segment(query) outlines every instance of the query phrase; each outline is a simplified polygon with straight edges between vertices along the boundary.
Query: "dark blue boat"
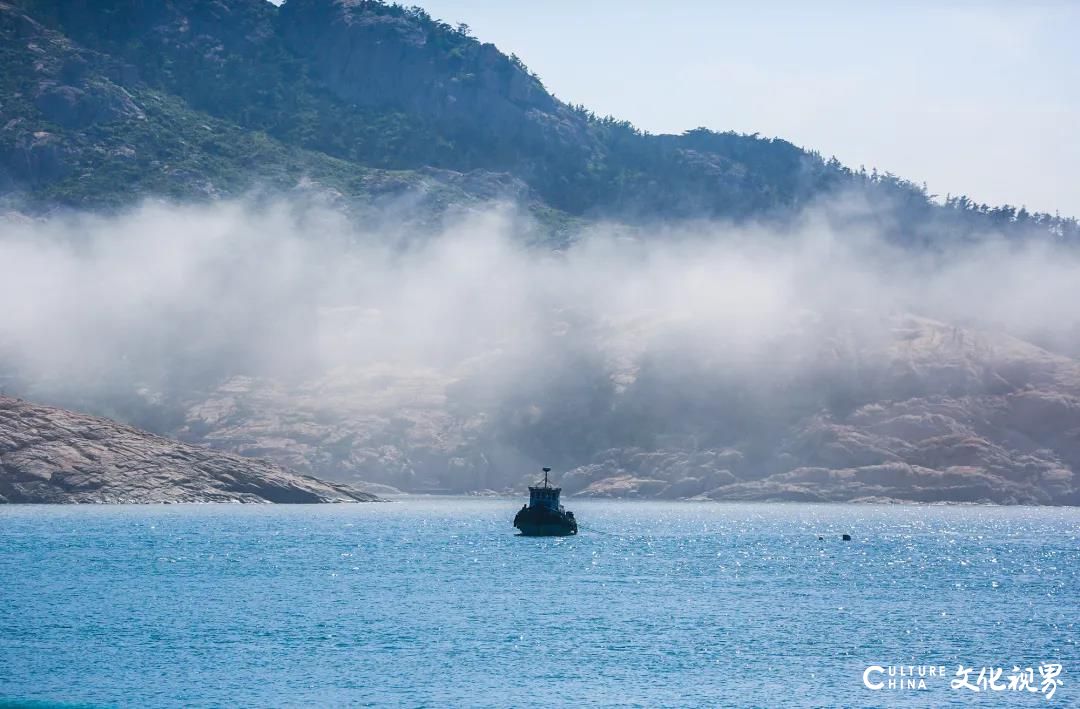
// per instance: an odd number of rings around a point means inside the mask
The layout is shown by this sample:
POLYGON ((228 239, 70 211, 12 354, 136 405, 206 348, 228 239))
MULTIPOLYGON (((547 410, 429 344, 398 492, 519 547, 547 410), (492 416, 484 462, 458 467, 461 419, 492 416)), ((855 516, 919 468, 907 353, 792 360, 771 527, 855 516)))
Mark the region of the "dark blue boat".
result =
POLYGON ((548 477, 551 468, 543 468, 544 476, 543 485, 529 486, 530 498, 529 504, 521 508, 514 518, 513 526, 520 530, 522 536, 567 536, 577 534, 578 528, 577 523, 572 512, 567 511, 560 503, 561 488, 549 486, 548 477))

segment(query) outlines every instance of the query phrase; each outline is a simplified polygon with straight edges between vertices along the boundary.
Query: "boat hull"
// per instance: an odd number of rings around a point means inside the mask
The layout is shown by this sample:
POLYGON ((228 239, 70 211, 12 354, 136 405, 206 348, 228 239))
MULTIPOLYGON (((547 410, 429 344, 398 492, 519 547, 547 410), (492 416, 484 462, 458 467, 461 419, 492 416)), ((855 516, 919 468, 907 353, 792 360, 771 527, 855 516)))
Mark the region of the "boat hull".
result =
POLYGON ((577 534, 578 528, 572 513, 566 512, 555 512, 550 510, 534 508, 527 508, 518 512, 514 519, 513 526, 519 530, 522 536, 571 536, 577 534))

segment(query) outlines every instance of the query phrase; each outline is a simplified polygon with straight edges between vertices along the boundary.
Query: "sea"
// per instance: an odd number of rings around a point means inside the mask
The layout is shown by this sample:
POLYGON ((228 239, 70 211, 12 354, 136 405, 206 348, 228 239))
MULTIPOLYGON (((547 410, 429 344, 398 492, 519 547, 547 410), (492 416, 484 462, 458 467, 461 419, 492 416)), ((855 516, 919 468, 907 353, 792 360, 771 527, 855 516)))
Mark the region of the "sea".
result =
POLYGON ((583 528, 575 538, 517 537, 510 523, 520 499, 412 497, 382 503, 327 505, 0 506, 0 707, 589 707, 1080 706, 1080 509, 1046 507, 770 504, 566 500, 583 528))

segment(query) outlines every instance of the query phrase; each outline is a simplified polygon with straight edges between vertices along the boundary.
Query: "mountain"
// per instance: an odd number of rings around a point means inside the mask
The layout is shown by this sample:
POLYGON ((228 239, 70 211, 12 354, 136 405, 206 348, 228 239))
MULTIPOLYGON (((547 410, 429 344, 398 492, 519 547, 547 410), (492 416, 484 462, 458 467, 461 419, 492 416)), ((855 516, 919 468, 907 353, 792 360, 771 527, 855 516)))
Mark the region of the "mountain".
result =
MULTIPOLYGON (((70 414, 8 403, 8 411, 49 422, 42 441, 13 414, 2 420, 33 447, 5 453, 1 495, 61 499, 93 471, 87 499, 156 499, 158 486, 179 499, 292 496, 301 487, 311 499, 354 495, 335 484, 278 482, 258 493, 228 477, 223 466, 276 480, 287 473, 236 453, 347 484, 370 480, 417 492, 520 489, 540 464, 555 466, 569 495, 671 498, 944 501, 1080 505, 1080 349, 1067 336, 1039 339, 1035 323, 1057 333, 1068 328, 1026 300, 1008 305, 1013 330, 995 323, 994 312, 913 312, 925 275, 944 259, 970 259, 971 271, 1011 259, 1043 266, 1080 243, 1077 220, 950 196, 940 202, 919 185, 887 172, 855 170, 784 140, 698 128, 679 135, 653 135, 557 99, 520 59, 416 9, 365 0, 288 0, 280 8, 262 0, 0 0, 0 205, 27 223, 60 224, 70 214, 137 215, 118 230, 141 238, 97 253, 94 238, 39 253, 25 248, 29 234, 49 238, 51 229, 12 229, 15 254, 41 262, 59 258, 67 270, 21 281, 48 306, 40 323, 32 307, 0 323, 2 381, 36 399, 129 421, 180 443, 70 414), (874 259, 913 261, 861 302, 829 278, 843 271, 849 253, 827 244, 817 269, 759 284, 722 264, 743 254, 673 256, 677 234, 707 223, 715 233, 745 229, 750 253, 770 234, 796 234, 807 219, 856 243, 865 234, 884 237, 874 259), (292 214, 293 206, 325 201, 343 213, 441 224, 446 213, 508 200, 536 218, 522 261, 499 258, 500 242, 479 240, 473 249, 389 250, 383 274, 379 250, 311 256, 383 232, 373 228, 307 252, 326 222, 292 214), (255 194, 234 210, 260 237, 195 255, 190 271, 162 269, 160 287, 141 288, 138 258, 107 268, 119 249, 158 261, 149 232, 172 217, 219 224, 190 205, 255 194), (662 299, 676 289, 686 302, 639 302, 631 288, 611 311, 606 297, 620 279, 615 257, 631 241, 664 246, 625 271, 662 299), (762 299, 772 320, 758 329, 753 317, 716 317, 721 306, 740 311, 740 284, 753 292, 782 284, 803 292, 762 299), (487 288, 490 272, 457 267, 477 258, 485 269, 507 269, 518 281, 579 270, 547 289, 487 288), (687 279, 735 279, 732 289, 646 280, 677 257, 702 267, 682 270, 687 279), (596 224, 615 233, 613 251, 569 256, 563 247, 596 224), (88 294, 111 275, 121 283, 97 310, 63 298, 69 278, 88 294), (303 238, 281 245, 259 208, 284 194, 286 207, 268 212, 303 238), (156 482, 133 492, 125 469, 152 469, 156 482), (182 206, 162 207, 132 208, 147 197, 163 197, 182 206), (754 358, 739 349, 741 334, 754 341, 754 358), (92 443, 102 426, 117 446, 92 443), (59 354, 51 343, 86 343, 59 354), (349 273, 336 263, 369 264, 349 273), (349 287, 371 275, 367 290, 349 287)), ((110 223, 75 221, 80 237, 110 223)), ((465 220, 459 232, 483 232, 485 227, 465 220)), ((932 290, 962 300, 947 282, 932 290)))
POLYGON ((234 502, 308 503, 372 501, 376 497, 346 486, 292 473, 266 461, 215 452, 163 438, 108 420, 0 395, 0 503, 137 503, 234 502))
POLYGON ((0 57, 6 69, 0 87, 0 190, 36 206, 120 206, 147 195, 187 198, 235 194, 254 188, 289 189, 313 183, 361 203, 389 195, 419 195, 430 210, 503 197, 524 203, 548 225, 591 216, 643 221, 665 218, 780 218, 830 195, 855 191, 874 206, 873 224, 908 242, 923 243, 993 230, 1046 235, 1072 242, 1080 235, 1076 220, 951 197, 939 207, 920 186, 887 173, 855 171, 783 140, 697 129, 678 135, 649 135, 622 121, 561 102, 518 60, 419 10, 367 0, 288 0, 280 9, 264 0, 8 0, 0 3, 0 57))

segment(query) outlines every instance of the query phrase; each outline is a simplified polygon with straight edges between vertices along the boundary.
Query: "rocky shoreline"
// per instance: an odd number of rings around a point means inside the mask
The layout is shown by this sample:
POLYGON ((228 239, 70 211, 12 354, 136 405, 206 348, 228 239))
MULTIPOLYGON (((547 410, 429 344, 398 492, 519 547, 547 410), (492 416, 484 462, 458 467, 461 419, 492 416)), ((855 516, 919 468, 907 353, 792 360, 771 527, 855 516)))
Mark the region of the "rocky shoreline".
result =
POLYGON ((0 397, 0 503, 107 504, 186 503, 315 503, 376 501, 377 497, 344 484, 325 481, 291 472, 267 461, 215 451, 175 441, 106 419, 8 397, 0 397))

